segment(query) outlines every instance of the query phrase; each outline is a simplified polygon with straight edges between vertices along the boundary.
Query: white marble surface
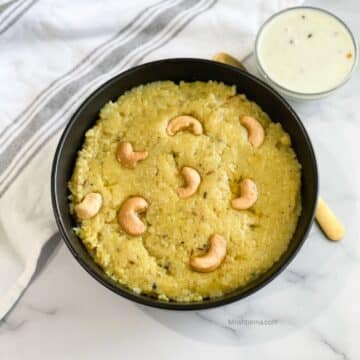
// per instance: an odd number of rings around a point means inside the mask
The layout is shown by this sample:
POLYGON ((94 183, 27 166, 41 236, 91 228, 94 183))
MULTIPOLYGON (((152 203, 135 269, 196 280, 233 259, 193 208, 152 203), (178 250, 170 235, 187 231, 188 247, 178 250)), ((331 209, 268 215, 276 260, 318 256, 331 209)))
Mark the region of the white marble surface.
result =
MULTIPOLYGON (((313 142, 318 160, 321 179, 321 192, 346 225, 347 236, 342 243, 332 243, 326 240, 315 224, 302 250, 284 273, 264 289, 242 301, 215 310, 181 313, 148 308, 134 304, 113 294, 92 279, 76 262, 63 244, 58 245, 29 288, 13 310, 0 326, 0 359, 90 359, 194 358, 204 354, 210 359, 223 358, 254 359, 315 359, 319 360, 344 359, 359 359, 358 334, 360 330, 360 284, 360 248, 358 224, 360 212, 359 161, 356 155, 360 153, 360 125, 357 108, 360 102, 360 75, 358 69, 351 81, 334 95, 321 101, 293 104, 303 120, 313 142)), ((308 1, 308 4, 327 8, 342 17, 354 31, 356 38, 360 35, 360 4, 357 0, 345 1, 330 1, 308 1)), ((255 70, 252 57, 248 62, 249 69, 255 70)), ((57 245, 55 240, 50 246, 57 245)))

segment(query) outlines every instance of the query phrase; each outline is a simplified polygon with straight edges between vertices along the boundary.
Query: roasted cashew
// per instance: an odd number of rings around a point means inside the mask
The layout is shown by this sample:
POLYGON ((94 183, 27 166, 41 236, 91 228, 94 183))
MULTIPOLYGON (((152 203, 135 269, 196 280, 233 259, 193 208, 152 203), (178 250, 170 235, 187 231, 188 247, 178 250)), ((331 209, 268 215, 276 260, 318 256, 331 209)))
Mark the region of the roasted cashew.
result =
POLYGON ((245 179, 240 182, 240 192, 241 196, 232 200, 231 205, 232 203, 232 207, 238 210, 245 210, 249 208, 254 205, 254 204, 257 200, 258 194, 257 187, 255 183, 255 182, 248 178, 245 179))
POLYGON ((204 256, 192 257, 190 260, 190 265, 193 270, 200 272, 209 272, 213 271, 219 267, 223 261, 226 255, 227 242, 223 237, 217 234, 213 234, 209 240, 210 244, 208 252, 204 256))
POLYGON ((175 135, 178 131, 188 128, 190 128, 191 132, 195 135, 200 135, 204 132, 203 131, 202 125, 199 120, 191 116, 185 115, 180 116, 176 117, 169 121, 167 128, 167 133, 171 136, 175 135))
POLYGON ((265 137, 265 133, 263 128, 261 124, 254 118, 250 116, 245 116, 240 119, 241 124, 247 129, 249 142, 256 148, 260 146, 263 142, 265 137))
POLYGON ((177 190, 179 197, 183 198, 187 198, 195 194, 201 182, 201 178, 200 175, 197 170, 194 169, 190 167, 184 167, 182 168, 181 173, 186 183, 186 185, 187 186, 178 188, 177 190))
POLYGON ((135 196, 136 197, 131 197, 126 200, 122 205, 119 211, 118 216, 118 221, 124 231, 131 235, 135 236, 143 234, 146 230, 146 226, 140 219, 137 214, 145 211, 148 207, 148 203, 144 198, 135 196))
POLYGON ((129 142, 123 142, 119 144, 116 155, 119 162, 124 166, 128 168, 135 168, 137 164, 137 162, 146 159, 148 155, 148 151, 134 151, 133 148, 132 144, 129 142))
POLYGON ((91 192, 86 195, 80 203, 75 206, 75 212, 78 218, 82 220, 89 219, 95 216, 99 211, 101 207, 102 203, 102 198, 101 194, 93 192, 91 192))

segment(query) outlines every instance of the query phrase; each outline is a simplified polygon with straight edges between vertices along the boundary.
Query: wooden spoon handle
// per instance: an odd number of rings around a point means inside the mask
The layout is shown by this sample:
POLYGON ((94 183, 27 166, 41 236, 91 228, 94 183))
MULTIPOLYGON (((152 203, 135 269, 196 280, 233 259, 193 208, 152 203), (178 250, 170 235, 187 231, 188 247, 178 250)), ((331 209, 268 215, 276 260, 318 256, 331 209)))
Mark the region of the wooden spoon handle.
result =
POLYGON ((319 197, 315 216, 318 223, 320 227, 328 238, 329 239, 335 241, 341 240, 345 234, 345 230, 343 226, 336 216, 321 197, 319 197))
POLYGON ((239 68, 242 70, 248 71, 247 70, 245 67, 239 60, 228 54, 223 52, 219 52, 221 53, 217 53, 211 58, 215 61, 219 62, 239 68))

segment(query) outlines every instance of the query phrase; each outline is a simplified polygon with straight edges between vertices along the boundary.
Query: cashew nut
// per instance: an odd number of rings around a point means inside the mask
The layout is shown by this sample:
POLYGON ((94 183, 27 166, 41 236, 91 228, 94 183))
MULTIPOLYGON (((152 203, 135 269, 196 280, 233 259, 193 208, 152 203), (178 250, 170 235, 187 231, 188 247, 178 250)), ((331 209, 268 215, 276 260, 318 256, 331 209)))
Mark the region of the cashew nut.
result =
POLYGON ((197 170, 194 169, 186 166, 181 169, 181 173, 186 183, 186 185, 187 186, 178 188, 177 190, 179 197, 183 198, 187 198, 195 194, 201 182, 201 178, 200 175, 197 170))
POLYGON ((82 220, 89 219, 95 216, 99 211, 101 207, 102 203, 102 198, 101 194, 92 192, 86 195, 80 203, 75 206, 75 212, 78 218, 82 220))
POLYGON ((209 240, 210 244, 208 252, 204 256, 192 257, 190 260, 190 265, 195 271, 202 272, 209 272, 213 271, 219 267, 223 261, 226 255, 226 251, 227 245, 226 240, 221 236, 217 234, 213 234, 209 240))
POLYGON ((191 116, 186 115, 182 115, 174 118, 168 123, 167 130, 168 135, 172 136, 174 135, 179 131, 184 129, 189 128, 191 132, 195 135, 200 135, 204 132, 203 131, 202 125, 199 120, 191 116))
POLYGON ((231 205, 232 203, 232 207, 238 210, 245 210, 249 208, 254 205, 254 204, 257 200, 258 194, 257 187, 255 183, 255 182, 248 178, 245 179, 240 182, 240 192, 241 196, 232 200, 231 205))
POLYGON ((133 148, 132 144, 128 142, 124 142, 119 144, 116 155, 119 162, 124 166, 128 168, 135 168, 137 164, 137 162, 146 159, 148 155, 148 151, 134 151, 133 148))
POLYGON ((126 200, 122 205, 118 214, 118 221, 124 230, 126 232, 130 235, 136 236, 143 234, 146 230, 146 226, 140 219, 137 214, 145 211, 148 207, 148 203, 144 198, 135 196, 137 197, 131 197, 126 200))
POLYGON ((263 142, 265 137, 265 133, 263 128, 261 124, 254 118, 250 116, 243 116, 240 121, 243 126, 247 129, 249 142, 256 148, 260 146, 263 142))

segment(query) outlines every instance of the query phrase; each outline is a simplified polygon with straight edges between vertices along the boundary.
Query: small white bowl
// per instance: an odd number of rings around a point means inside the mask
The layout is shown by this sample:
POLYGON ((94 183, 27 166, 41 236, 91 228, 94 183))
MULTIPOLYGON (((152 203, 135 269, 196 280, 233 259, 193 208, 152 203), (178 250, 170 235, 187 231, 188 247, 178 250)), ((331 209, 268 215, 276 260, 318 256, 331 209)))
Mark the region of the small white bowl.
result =
MULTIPOLYGON (((321 98, 328 95, 346 83, 352 75, 356 66, 358 58, 358 48, 354 37, 350 29, 341 19, 329 12, 319 8, 305 6, 303 7, 292 7, 279 12, 270 17, 261 27, 257 35, 255 45, 255 54, 258 70, 262 77, 273 87, 288 98, 298 100, 312 100, 321 98), (334 85, 323 89, 318 89, 314 91, 295 89, 290 85, 275 79, 277 77, 284 77, 285 71, 289 69, 295 69, 298 64, 293 63, 299 60, 304 52, 299 52, 301 47, 306 50, 307 46, 310 52, 311 46, 314 46, 314 42, 307 44, 306 36, 311 42, 312 32, 307 35, 304 32, 304 27, 299 20, 298 34, 293 33, 295 21, 291 21, 289 27, 285 27, 283 32, 284 36, 280 39, 271 39, 272 43, 277 40, 280 47, 274 45, 274 53, 280 61, 275 63, 280 65, 279 69, 285 70, 282 74, 271 73, 267 68, 266 61, 261 54, 262 50, 263 42, 267 42, 262 38, 267 31, 268 25, 282 17, 294 11, 300 14, 303 11, 302 19, 307 20, 306 15, 320 13, 329 19, 335 20, 334 24, 350 36, 353 47, 351 55, 352 65, 334 85), (291 48, 287 54, 284 47, 285 52, 276 54, 276 48, 281 51, 281 47, 285 45, 285 41, 289 41, 290 47, 292 43, 299 48, 291 48), (298 51, 300 56, 296 57, 294 51, 298 51), (298 39, 296 42, 290 38, 293 36, 298 39)), ((320 70, 319 73, 319 84, 321 80, 320 77, 326 75, 325 82, 329 82, 333 73, 330 69, 335 69, 328 66, 329 72, 325 71, 327 65, 332 64, 333 67, 337 63, 332 56, 329 60, 328 64, 321 62, 325 66, 319 69, 319 63, 314 63, 315 68, 311 69, 313 72, 316 67, 320 70)), ((295 85, 296 77, 301 75, 290 72, 288 78, 293 77, 295 85)), ((315 22, 310 25, 311 31, 317 31, 315 26, 320 26, 315 22)), ((308 65, 311 54, 304 57, 304 62, 308 65)), ((317 51, 320 47, 316 47, 315 51, 318 55, 322 55, 326 57, 327 53, 321 54, 317 51)), ((307 80, 311 81, 316 80, 316 73, 307 80)), ((267 54, 271 53, 272 49, 268 43, 267 54)), ((315 88, 320 86, 314 82, 315 88)), ((331 34, 336 36, 336 31, 331 34)), ((299 81, 306 81, 304 78, 299 81)), ((340 55, 340 50, 337 51, 340 55)), ((319 29, 325 31, 324 29, 319 29)))

